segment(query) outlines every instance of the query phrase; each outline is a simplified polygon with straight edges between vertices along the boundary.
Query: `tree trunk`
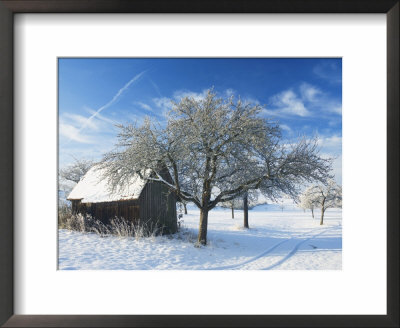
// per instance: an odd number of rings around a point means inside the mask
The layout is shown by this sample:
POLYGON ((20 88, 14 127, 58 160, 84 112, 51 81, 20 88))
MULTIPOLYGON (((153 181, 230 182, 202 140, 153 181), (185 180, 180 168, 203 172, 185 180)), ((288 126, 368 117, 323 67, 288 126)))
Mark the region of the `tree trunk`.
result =
POLYGON ((231 209, 232 215, 232 219, 234 219, 234 208, 232 204, 231 209))
POLYGON ((325 196, 322 200, 321 207, 321 216, 320 225, 323 225, 323 221, 324 217, 325 207, 324 208, 326 198, 325 196))
POLYGON ((184 214, 187 214, 187 207, 186 203, 183 203, 184 209, 184 214))
POLYGON ((208 209, 206 208, 201 208, 200 211, 200 220, 198 238, 198 244, 202 245, 206 245, 207 243, 207 236, 208 216, 208 209))
POLYGON ((248 197, 247 193, 246 193, 243 198, 243 202, 244 218, 244 228, 249 228, 248 219, 248 197))
POLYGON ((312 208, 311 207, 312 217, 314 220, 314 209, 312 208))
POLYGON ((322 207, 321 212, 321 216, 320 225, 323 225, 324 213, 325 211, 322 207))

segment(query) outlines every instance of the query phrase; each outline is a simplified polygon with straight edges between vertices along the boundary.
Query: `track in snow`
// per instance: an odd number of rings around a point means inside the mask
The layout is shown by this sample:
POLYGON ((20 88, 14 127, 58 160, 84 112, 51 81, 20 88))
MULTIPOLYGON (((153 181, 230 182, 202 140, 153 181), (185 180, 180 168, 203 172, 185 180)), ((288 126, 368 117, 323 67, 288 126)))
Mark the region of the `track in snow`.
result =
POLYGON ((300 246, 306 242, 319 236, 327 232, 328 231, 332 230, 337 227, 336 226, 329 229, 323 231, 317 234, 303 240, 296 244, 294 248, 285 256, 281 259, 273 264, 265 268, 260 269, 263 270, 269 270, 274 268, 280 265, 285 262, 295 254, 298 250, 300 246))
POLYGON ((210 270, 227 270, 236 269, 247 265, 248 264, 253 263, 269 254, 280 246, 293 240, 298 239, 306 235, 306 238, 295 244, 295 246, 284 256, 279 260, 273 264, 260 270, 269 270, 276 267, 280 265, 286 261, 294 255, 298 250, 300 246, 306 242, 319 236, 329 231, 340 227, 340 225, 326 229, 316 228, 311 230, 304 233, 299 236, 289 238, 284 240, 277 243, 260 254, 252 258, 237 264, 230 265, 212 268, 207 269, 210 270), (320 233, 310 235, 309 238, 307 235, 311 233, 316 231, 316 230, 320 233))

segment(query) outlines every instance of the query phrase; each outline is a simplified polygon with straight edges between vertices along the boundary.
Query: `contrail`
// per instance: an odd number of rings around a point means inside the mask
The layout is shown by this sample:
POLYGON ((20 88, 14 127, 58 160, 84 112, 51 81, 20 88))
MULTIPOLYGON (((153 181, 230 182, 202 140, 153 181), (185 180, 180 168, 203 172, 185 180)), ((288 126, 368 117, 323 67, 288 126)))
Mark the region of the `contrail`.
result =
POLYGON ((105 109, 112 105, 129 87, 132 84, 140 78, 146 71, 143 71, 135 76, 120 89, 114 96, 110 101, 101 107, 86 120, 77 132, 78 135, 83 129, 87 127, 87 126, 90 122, 92 120, 101 112, 105 109))
POLYGON ((156 91, 160 98, 161 96, 162 98, 162 95, 157 84, 148 76, 147 77, 148 79, 156 91))

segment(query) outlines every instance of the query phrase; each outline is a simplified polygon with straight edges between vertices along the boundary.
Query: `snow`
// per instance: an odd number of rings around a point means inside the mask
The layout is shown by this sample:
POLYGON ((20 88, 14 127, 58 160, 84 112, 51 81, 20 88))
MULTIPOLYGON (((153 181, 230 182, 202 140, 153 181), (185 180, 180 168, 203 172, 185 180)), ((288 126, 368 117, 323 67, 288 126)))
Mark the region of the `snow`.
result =
POLYGON ((316 219, 312 219, 311 214, 288 204, 284 209, 268 205, 259 206, 249 212, 249 221, 250 229, 243 229, 243 211, 235 210, 235 218, 231 219, 231 209, 216 208, 209 213, 208 242, 206 247, 194 247, 198 230, 199 212, 196 208, 189 206, 188 215, 183 216, 183 227, 179 233, 171 236, 161 236, 138 239, 132 238, 121 238, 112 236, 102 237, 92 233, 82 233, 59 229, 59 269, 64 270, 92 269, 119 270, 145 270, 150 269, 201 270, 341 270, 342 262, 342 240, 341 209, 329 209, 325 214, 324 225, 319 225, 318 211, 316 211, 316 219))
POLYGON ((146 181, 142 179, 137 175, 133 176, 128 183, 118 186, 113 192, 108 180, 103 176, 105 171, 95 166, 91 168, 77 184, 67 198, 69 200, 77 200, 81 199, 81 203, 107 202, 123 200, 137 199, 138 198, 146 183, 146 181))

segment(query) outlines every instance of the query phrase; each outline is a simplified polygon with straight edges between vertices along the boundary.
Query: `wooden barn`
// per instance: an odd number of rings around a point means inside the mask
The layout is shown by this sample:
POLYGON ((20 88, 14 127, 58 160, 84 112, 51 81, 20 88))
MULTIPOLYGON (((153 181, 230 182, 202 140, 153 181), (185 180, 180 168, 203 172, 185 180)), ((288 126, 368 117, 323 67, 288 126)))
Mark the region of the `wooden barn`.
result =
POLYGON ((93 167, 85 175, 74 188, 69 195, 67 199, 72 202, 72 209, 73 213, 89 214, 96 219, 107 225, 113 217, 123 218, 128 221, 135 223, 144 223, 163 228, 163 233, 175 233, 177 229, 176 196, 169 191, 167 187, 159 182, 145 181, 138 175, 133 176, 128 183, 118 186, 112 191, 107 179, 103 177, 103 170, 93 167))

